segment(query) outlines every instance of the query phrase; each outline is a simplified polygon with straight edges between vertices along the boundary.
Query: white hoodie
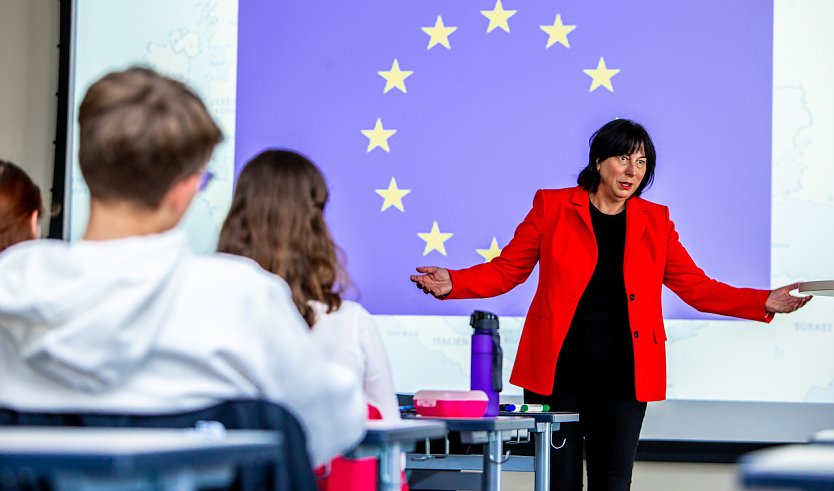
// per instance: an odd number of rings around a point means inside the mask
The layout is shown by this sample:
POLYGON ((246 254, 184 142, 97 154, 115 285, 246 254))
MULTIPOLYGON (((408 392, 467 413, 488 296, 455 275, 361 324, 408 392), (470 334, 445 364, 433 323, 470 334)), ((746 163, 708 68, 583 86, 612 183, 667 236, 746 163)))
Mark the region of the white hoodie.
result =
POLYGON ((163 234, 99 242, 30 241, 10 248, 0 255, 0 406, 29 411, 90 411, 132 413, 157 413, 199 409, 227 398, 261 398, 281 404, 293 411, 307 431, 309 449, 314 463, 322 463, 357 444, 363 433, 366 408, 359 380, 348 370, 332 362, 314 345, 308 328, 292 303, 287 283, 244 258, 228 255, 197 256, 190 252, 183 232, 174 231, 163 234))

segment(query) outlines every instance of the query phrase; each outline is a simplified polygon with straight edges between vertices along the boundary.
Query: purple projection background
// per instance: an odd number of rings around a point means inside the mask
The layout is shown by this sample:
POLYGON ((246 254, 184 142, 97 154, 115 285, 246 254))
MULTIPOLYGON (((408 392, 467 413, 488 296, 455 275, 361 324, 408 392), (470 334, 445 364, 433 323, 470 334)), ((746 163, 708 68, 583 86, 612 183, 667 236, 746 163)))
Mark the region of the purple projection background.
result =
MULTIPOLYGON (((417 265, 435 265, 459 269, 485 260, 476 250, 489 249, 493 236, 503 248, 529 209, 537 188, 572 186, 587 157, 588 139, 594 130, 612 118, 627 117, 644 123, 659 150, 656 183, 643 197, 669 206, 683 242, 699 265, 715 278, 735 285, 769 288, 770 272, 772 2, 707 0, 696 2, 640 1, 505 1, 502 8, 518 12, 507 19, 508 33, 500 26, 487 33, 490 20, 480 12, 495 10, 495 1, 406 0, 402 1, 240 0, 239 31, 236 167, 267 147, 293 148, 307 154, 324 172, 333 196, 326 215, 337 241, 346 252, 348 269, 363 304, 374 314, 467 315, 476 307, 504 315, 525 315, 537 281, 536 274, 512 292, 496 299, 440 302, 422 294, 407 279, 417 265), (444 242, 446 257, 436 250, 423 254, 427 244, 417 233, 429 233, 435 221, 441 233, 454 234, 444 242), (411 190, 402 199, 403 212, 393 205, 381 212, 384 200, 376 191, 387 189, 393 176, 399 189, 411 190), (590 90, 593 78, 584 71, 596 69, 602 56, 608 68, 620 71, 609 78, 613 92, 602 86, 590 90), (565 35, 570 47, 558 42, 546 48, 550 36, 539 26, 553 26, 558 13, 564 25, 577 27, 565 35), (431 37, 422 29, 434 27, 438 19, 457 30, 448 35, 449 50, 441 42, 428 49, 431 37), (385 93, 386 81, 378 72, 391 70, 394 60, 411 75, 385 93), (373 129, 377 120, 394 135, 375 141, 389 146, 368 150, 371 139, 361 132, 373 129)), ((703 318, 667 291, 663 300, 666 318, 703 318)))

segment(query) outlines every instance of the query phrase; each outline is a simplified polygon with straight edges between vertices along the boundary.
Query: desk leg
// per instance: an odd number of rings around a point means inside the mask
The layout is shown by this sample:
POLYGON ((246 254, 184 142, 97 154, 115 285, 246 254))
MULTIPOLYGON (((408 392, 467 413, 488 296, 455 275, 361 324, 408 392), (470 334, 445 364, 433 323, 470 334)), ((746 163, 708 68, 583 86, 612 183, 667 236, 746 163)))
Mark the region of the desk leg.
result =
POLYGON ((552 430, 551 423, 545 423, 544 431, 535 434, 535 491, 550 491, 550 462, 552 438, 552 430))
POLYGON ((401 476, 401 443, 391 443, 384 448, 380 454, 378 476, 378 489, 381 491, 400 491, 402 485, 401 476))
POLYGON ((503 457, 503 443, 500 431, 494 431, 488 433, 488 445, 483 457, 483 472, 482 489, 485 491, 499 491, 501 488, 501 473, 503 457))

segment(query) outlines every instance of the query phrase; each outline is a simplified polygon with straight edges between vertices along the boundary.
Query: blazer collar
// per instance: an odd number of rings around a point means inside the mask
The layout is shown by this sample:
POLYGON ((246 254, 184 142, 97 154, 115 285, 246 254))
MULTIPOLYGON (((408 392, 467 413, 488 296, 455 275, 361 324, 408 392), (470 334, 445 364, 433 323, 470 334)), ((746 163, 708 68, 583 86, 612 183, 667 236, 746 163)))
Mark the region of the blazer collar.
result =
MULTIPOLYGON (((628 200, 626 204, 626 239, 624 256, 624 260, 627 261, 632 253, 636 250, 647 225, 648 217, 647 211, 644 200, 638 197, 633 197, 628 200)), ((590 231, 594 231, 590 216, 589 205, 589 195, 587 191, 578 186, 573 189, 571 196, 571 202, 579 208, 577 210, 590 231)))
POLYGON ((589 196, 588 192, 581 187, 577 186, 573 188, 571 195, 571 201, 575 204, 581 207, 588 207, 589 200, 589 196))
POLYGON ((626 204, 626 237, 624 259, 627 262, 631 254, 638 248, 640 240, 645 230, 648 220, 648 215, 644 200, 638 197, 631 197, 626 204))
POLYGON ((571 200, 573 204, 577 206, 577 212, 583 220, 592 236, 593 236, 593 227, 590 216, 589 203, 589 193, 580 186, 576 186, 571 194, 571 200))

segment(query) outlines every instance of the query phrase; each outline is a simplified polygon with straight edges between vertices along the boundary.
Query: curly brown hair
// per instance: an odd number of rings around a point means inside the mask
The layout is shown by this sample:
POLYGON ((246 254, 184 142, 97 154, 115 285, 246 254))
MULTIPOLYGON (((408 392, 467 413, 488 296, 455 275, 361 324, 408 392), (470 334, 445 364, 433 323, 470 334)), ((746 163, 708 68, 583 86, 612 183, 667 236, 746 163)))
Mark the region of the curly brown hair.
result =
POLYGON ((329 194, 324 178, 318 168, 306 157, 290 150, 271 149, 262 152, 247 163, 239 176, 229 212, 220 233, 218 251, 248 257, 254 260, 264 269, 280 276, 289 284, 294 303, 310 328, 315 322, 315 312, 310 304, 311 299, 326 304, 328 313, 340 307, 348 280, 339 258, 340 251, 334 242, 323 215, 329 194))

